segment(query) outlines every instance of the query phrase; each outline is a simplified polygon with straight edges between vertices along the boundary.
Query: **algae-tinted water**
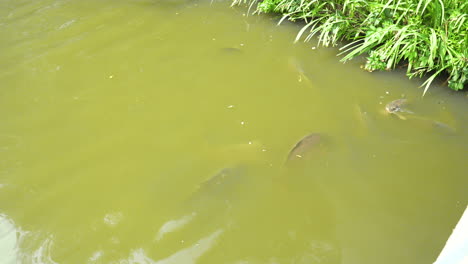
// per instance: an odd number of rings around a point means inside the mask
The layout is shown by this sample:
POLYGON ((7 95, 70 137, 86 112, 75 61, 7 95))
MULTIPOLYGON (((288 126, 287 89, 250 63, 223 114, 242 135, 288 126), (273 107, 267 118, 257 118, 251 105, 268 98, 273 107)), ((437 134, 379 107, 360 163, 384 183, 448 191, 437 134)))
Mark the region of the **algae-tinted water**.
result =
POLYGON ((338 62, 336 49, 314 48, 314 43, 291 43, 299 27, 291 24, 276 26, 278 19, 267 16, 247 16, 245 8, 229 8, 229 3, 185 1, 2 1, 0 7, 0 208, 2 229, 18 232, 16 241, 5 231, 4 248, 17 244, 16 259, 21 263, 405 263, 431 263, 435 259, 468 201, 466 192, 467 106, 466 96, 434 86, 423 99, 417 81, 407 81, 402 73, 367 73, 359 69, 359 61, 344 65, 338 62), (284 166, 288 154, 300 139, 311 133, 326 135, 328 140, 309 158, 284 166), (409 109, 425 119, 400 119, 384 113, 386 103, 402 97, 407 98, 409 109), (433 120, 446 126, 434 126, 433 120))

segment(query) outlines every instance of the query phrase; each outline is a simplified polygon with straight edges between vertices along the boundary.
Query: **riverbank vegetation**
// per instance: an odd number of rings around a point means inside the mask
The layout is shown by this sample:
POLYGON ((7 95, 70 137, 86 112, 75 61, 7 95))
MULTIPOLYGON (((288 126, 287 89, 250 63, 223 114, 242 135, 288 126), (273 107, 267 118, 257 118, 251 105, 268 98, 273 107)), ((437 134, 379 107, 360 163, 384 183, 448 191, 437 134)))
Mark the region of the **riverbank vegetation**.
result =
POLYGON ((407 74, 410 78, 416 76, 429 76, 423 85, 425 93, 435 78, 442 74, 446 75, 448 87, 454 90, 462 90, 468 79, 468 1, 454 0, 259 0, 233 0, 235 4, 246 3, 258 13, 279 13, 283 16, 280 22, 286 19, 293 21, 304 21, 305 25, 298 33, 296 41, 303 39, 307 41, 316 36, 320 46, 335 46, 341 41, 348 43, 340 48, 343 63, 363 53, 368 57, 364 68, 369 71, 380 70, 388 70, 402 66, 407 68, 407 74))

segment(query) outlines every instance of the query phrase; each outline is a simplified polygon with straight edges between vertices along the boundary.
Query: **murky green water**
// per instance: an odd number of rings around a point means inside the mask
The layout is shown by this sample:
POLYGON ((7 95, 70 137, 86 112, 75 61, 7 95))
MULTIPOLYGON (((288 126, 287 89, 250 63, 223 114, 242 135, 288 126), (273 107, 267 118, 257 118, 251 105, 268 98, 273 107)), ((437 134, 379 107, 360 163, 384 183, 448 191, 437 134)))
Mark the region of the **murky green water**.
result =
POLYGON ((314 43, 292 43, 298 27, 289 23, 276 27, 277 18, 265 16, 245 16, 245 8, 228 8, 228 3, 169 1, 73 1, 57 0, 24 1, 2 0, 0 6, 0 249, 5 263, 373 263, 433 263, 468 201, 466 170, 468 131, 467 96, 434 86, 423 99, 417 81, 409 81, 400 73, 367 73, 359 69, 359 61, 344 65, 339 64, 335 49, 312 49, 314 43), (299 140, 310 133, 320 133, 321 142, 310 149, 309 156, 286 162, 289 152, 299 140), (385 103, 402 97, 407 98, 413 114, 404 120, 384 112, 385 103))

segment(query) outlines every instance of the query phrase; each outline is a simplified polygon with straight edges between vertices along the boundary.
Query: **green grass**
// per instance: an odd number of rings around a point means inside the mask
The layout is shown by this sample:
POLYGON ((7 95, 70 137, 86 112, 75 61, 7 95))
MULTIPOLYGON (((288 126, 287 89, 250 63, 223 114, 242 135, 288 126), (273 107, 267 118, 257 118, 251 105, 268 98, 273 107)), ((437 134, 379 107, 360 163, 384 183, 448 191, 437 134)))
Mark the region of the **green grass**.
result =
POLYGON ((258 13, 279 13, 283 15, 282 21, 286 19, 293 21, 303 21, 307 24, 299 31, 295 41, 303 39, 307 41, 316 36, 320 46, 335 46, 341 41, 345 41, 346 45, 340 48, 343 63, 363 53, 368 57, 364 68, 369 71, 380 70, 389 70, 399 66, 407 67, 407 74, 410 78, 416 76, 429 76, 423 84, 425 93, 434 79, 446 71, 448 76, 447 81, 448 87, 454 90, 459 90, 463 89, 468 77, 468 1, 462 0, 265 0, 261 1, 251 0, 233 0, 235 4, 246 3, 258 13))

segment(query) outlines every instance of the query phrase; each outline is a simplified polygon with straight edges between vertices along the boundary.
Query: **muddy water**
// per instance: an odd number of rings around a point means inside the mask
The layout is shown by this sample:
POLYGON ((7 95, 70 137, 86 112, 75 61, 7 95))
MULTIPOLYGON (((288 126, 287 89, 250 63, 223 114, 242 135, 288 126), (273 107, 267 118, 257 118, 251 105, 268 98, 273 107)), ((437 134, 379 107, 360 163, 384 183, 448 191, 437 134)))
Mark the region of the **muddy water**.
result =
POLYGON ((228 3, 187 1, 50 1, 1 1, 0 6, 0 253, 2 263, 415 263, 433 263, 468 201, 466 170, 468 133, 467 96, 435 86, 421 99, 420 81, 409 81, 400 73, 367 73, 359 70, 359 60, 343 65, 338 62, 336 49, 316 48, 314 43, 292 43, 298 28, 290 23, 276 27, 277 18, 265 16, 245 16, 245 8, 229 8, 228 3), (298 141, 311 133, 321 135, 320 142, 312 144, 307 156, 287 161, 289 153, 298 141), (403 119, 385 112, 385 104, 399 98, 408 98, 406 107, 415 114, 403 119))

